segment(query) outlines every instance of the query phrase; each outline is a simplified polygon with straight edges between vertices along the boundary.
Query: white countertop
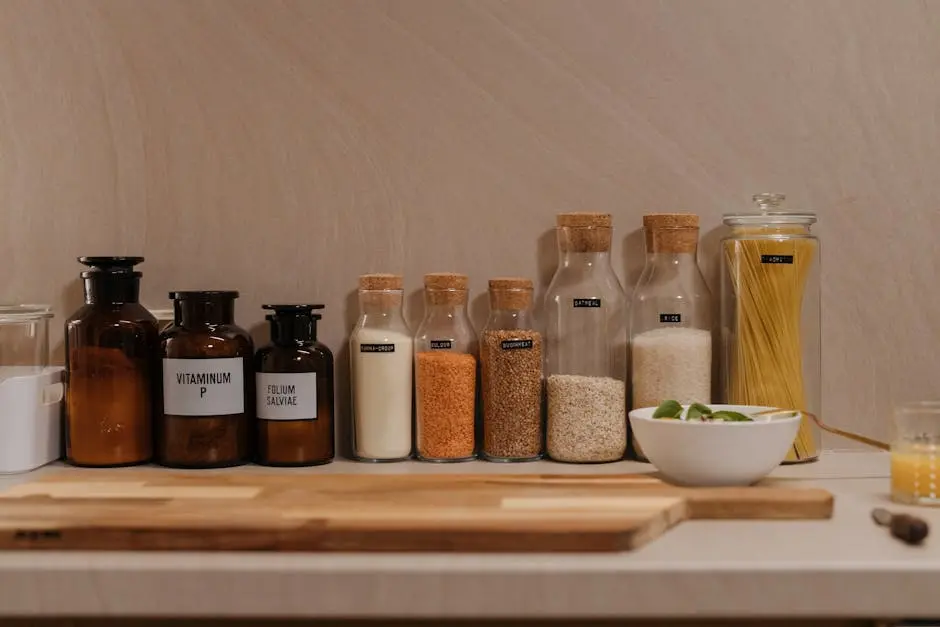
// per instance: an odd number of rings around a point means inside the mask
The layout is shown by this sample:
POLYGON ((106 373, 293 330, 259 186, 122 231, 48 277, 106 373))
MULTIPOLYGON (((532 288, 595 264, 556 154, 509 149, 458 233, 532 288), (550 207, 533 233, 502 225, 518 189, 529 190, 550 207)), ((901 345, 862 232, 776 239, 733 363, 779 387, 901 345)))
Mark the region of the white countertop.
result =
MULTIPOLYGON (((103 616, 435 617, 857 617, 940 617, 940 509, 899 507, 888 502, 889 466, 887 453, 827 452, 816 464, 780 467, 770 481, 825 487, 836 495, 834 518, 827 521, 686 521, 638 551, 618 554, 523 554, 517 555, 56 552, 0 552, 0 615, 103 616), (921 547, 907 547, 871 522, 870 509, 886 505, 894 511, 913 511, 930 522, 934 535, 921 547)), ((284 472, 439 473, 614 473, 651 471, 649 465, 626 462, 599 466, 575 466, 545 462, 511 465, 480 462, 450 465, 411 463, 372 465, 342 461, 325 467, 284 472)), ((35 474, 0 479, 0 488, 32 478, 35 474)))

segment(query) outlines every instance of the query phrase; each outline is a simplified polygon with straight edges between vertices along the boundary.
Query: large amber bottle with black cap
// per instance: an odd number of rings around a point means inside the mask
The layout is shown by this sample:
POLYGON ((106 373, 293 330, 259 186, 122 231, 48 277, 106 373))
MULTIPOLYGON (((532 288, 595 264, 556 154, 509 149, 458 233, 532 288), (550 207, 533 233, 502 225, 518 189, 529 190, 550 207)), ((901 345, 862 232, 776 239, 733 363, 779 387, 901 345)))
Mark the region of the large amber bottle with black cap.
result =
POLYGON ((67 461, 78 466, 104 467, 140 464, 151 459, 153 450, 152 433, 155 393, 159 378, 159 343, 156 319, 138 301, 141 274, 133 267, 145 260, 141 257, 81 257, 78 261, 89 268, 81 274, 84 284, 85 304, 65 322, 66 360, 66 409, 65 432, 67 461))
POLYGON ((255 357, 257 432, 257 462, 264 465, 277 466, 306 466, 328 463, 334 459, 334 399, 333 380, 334 360, 331 351, 317 340, 317 321, 322 317, 312 312, 324 305, 263 305, 264 309, 274 311, 266 317, 270 324, 271 343, 259 349, 255 357))

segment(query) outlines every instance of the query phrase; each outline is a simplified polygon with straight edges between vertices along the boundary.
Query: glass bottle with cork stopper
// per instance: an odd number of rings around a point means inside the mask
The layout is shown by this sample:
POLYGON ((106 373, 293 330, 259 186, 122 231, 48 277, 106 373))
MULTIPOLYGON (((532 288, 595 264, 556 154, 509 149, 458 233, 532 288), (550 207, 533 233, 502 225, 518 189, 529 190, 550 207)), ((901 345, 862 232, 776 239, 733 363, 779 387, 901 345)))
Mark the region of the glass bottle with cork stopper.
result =
POLYGON ((287 305, 263 305, 263 309, 275 312, 265 317, 270 323, 271 343, 258 350, 255 359, 257 409, 257 460, 259 464, 274 466, 308 466, 329 463, 334 459, 334 418, 333 355, 325 345, 317 341, 317 323, 322 316, 311 312, 325 308, 322 304, 291 304, 287 305))
POLYGON ((810 229, 817 219, 815 213, 787 211, 784 207, 785 195, 764 192, 753 197, 758 211, 724 214, 723 221, 730 231, 721 241, 721 303, 722 377, 725 401, 734 404, 763 406, 803 411, 803 417, 799 432, 784 462, 791 463, 816 460, 820 454, 821 433, 810 415, 818 416, 821 408, 820 259, 819 241, 810 229))
POLYGON ((159 379, 158 353, 159 347, 156 319, 138 302, 141 273, 133 268, 144 261, 143 257, 81 257, 78 261, 89 268, 81 274, 84 284, 85 304, 67 320, 65 327, 66 371, 66 418, 65 423, 66 461, 77 466, 107 467, 140 464, 150 460, 153 453, 153 420, 155 384, 159 379))
POLYGON ((607 462, 622 459, 627 439, 626 412, 626 332, 625 293, 611 265, 612 218, 608 213, 566 213, 558 215, 556 232, 559 255, 559 265, 546 294, 545 306, 547 354, 546 367, 547 408, 546 451, 553 460, 568 462, 607 462))
POLYGON ((360 315, 350 338, 350 362, 352 386, 353 448, 355 457, 361 461, 380 462, 404 460, 411 455, 413 431, 412 424, 414 352, 414 339, 403 317, 403 277, 392 274, 367 274, 359 277, 359 299, 360 315))
POLYGON ((451 273, 435 273, 425 275, 425 316, 416 333, 415 342, 416 424, 417 456, 424 461, 462 461, 475 458, 477 351, 477 338, 467 315, 468 292, 468 279, 466 275, 451 273))
POLYGON ((533 300, 533 282, 525 278, 496 278, 489 281, 490 315, 482 333, 480 348, 483 439, 482 455, 490 461, 527 461, 539 459, 542 455, 544 437, 542 403, 543 381, 543 366, 542 335, 537 331, 532 312, 533 300))
MULTIPOLYGON (((712 378, 712 336, 711 295, 696 259, 699 236, 699 216, 692 214, 648 214, 643 217, 647 254, 645 266, 633 294, 630 315, 632 404, 632 408, 655 407, 665 400, 675 400, 684 404, 711 402, 712 378)), ((640 442, 631 437, 631 447, 635 458, 644 459, 640 442)))
POLYGON ((250 455, 250 425, 253 412, 253 345, 250 334, 234 323, 234 302, 238 295, 238 291, 179 291, 169 294, 174 301, 175 320, 173 325, 161 333, 163 377, 163 415, 159 425, 158 462, 165 466, 183 468, 215 468, 239 465, 248 462, 250 455))

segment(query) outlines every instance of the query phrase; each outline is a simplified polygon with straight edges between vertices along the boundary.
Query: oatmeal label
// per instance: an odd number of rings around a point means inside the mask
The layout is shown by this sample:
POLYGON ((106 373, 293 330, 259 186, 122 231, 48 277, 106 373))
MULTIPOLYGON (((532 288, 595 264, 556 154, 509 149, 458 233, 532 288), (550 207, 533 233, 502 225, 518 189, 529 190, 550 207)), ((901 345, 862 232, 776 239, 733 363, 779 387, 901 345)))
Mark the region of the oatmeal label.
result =
POLYGON ((264 420, 316 420, 317 414, 316 373, 256 373, 256 400, 257 418, 264 420))
POLYGON ((360 344, 360 353, 391 353, 395 352, 395 343, 372 343, 370 344, 360 344))
POLYGON ((777 255, 763 254, 761 257, 761 264, 794 264, 794 255, 777 255))
POLYGON ((244 395, 244 360, 240 358, 186 359, 164 358, 163 363, 163 386, 164 412, 169 415, 182 416, 210 416, 240 414, 245 412, 244 395))
POLYGON ((601 298, 573 298, 573 308, 601 308, 601 298))
POLYGON ((501 341, 501 350, 529 350, 533 348, 533 341, 530 339, 512 339, 501 341))
POLYGON ((681 314, 677 313, 660 313, 659 315, 660 323, 681 323, 681 314))
POLYGON ((430 346, 431 350, 448 350, 452 349, 453 345, 453 340, 430 340, 430 346))

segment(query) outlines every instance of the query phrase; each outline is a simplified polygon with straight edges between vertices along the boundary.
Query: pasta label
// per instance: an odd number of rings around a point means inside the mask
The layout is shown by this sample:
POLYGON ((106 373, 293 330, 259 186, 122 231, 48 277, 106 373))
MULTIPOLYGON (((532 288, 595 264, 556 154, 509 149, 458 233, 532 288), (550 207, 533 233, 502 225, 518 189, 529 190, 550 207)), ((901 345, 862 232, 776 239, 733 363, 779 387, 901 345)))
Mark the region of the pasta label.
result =
POLYGON ((573 308, 601 308, 601 298, 573 298, 573 308))
POLYGON ((681 323, 681 314, 677 313, 660 313, 659 316, 660 323, 681 323))
POLYGON ((760 257, 762 264, 794 264, 794 255, 789 255, 762 254, 760 257))

